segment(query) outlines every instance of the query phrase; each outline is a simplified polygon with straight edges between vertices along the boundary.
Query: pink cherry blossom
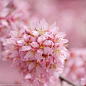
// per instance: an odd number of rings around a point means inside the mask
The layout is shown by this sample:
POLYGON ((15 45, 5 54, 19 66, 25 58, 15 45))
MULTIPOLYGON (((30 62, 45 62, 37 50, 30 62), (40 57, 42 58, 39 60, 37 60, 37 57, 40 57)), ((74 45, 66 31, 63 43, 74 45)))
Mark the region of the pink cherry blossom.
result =
MULTIPOLYGON (((78 85, 82 84, 80 83, 81 79, 86 77, 86 48, 79 49, 73 48, 75 49, 71 49, 68 53, 68 57, 67 55, 68 59, 66 62, 65 67, 65 69, 63 75, 64 76, 66 77, 73 82, 78 85)), ((82 82, 84 83, 83 79, 82 82)))
POLYGON ((6 38, 10 37, 9 33, 10 31, 10 30, 19 28, 21 23, 25 23, 29 21, 27 21, 28 19, 26 18, 29 18, 30 14, 30 7, 29 3, 26 2, 28 1, 20 0, 0 0, 0 41, 4 42, 6 38))
POLYGON ((81 78, 81 85, 85 85, 84 86, 86 85, 86 78, 81 78))
POLYGON ((1 61, 1 57, 2 47, 1 41, 0 43, 0 59, 1 61))
MULTIPOLYGON (((11 38, 6 39, 5 43, 3 43, 5 51, 3 53, 3 57, 6 57, 3 59, 9 60, 13 63, 12 65, 14 66, 23 74, 24 78, 24 79, 28 80, 28 83, 31 84, 38 86, 46 86, 50 85, 52 86, 56 84, 56 78, 58 81, 58 74, 60 74, 61 73, 63 69, 64 61, 66 59, 66 55, 67 49, 65 47, 65 43, 67 43, 67 39, 64 39, 65 35, 65 33, 62 33, 58 32, 58 27, 52 25, 52 29, 51 27, 43 18, 40 22, 36 23, 35 22, 36 27, 34 29, 26 26, 26 27, 30 29, 22 28, 24 29, 19 29, 11 31, 10 30, 11 38), (58 45, 60 46, 56 46, 56 43, 60 44, 58 45)), ((32 24, 34 25, 34 23, 32 24)))

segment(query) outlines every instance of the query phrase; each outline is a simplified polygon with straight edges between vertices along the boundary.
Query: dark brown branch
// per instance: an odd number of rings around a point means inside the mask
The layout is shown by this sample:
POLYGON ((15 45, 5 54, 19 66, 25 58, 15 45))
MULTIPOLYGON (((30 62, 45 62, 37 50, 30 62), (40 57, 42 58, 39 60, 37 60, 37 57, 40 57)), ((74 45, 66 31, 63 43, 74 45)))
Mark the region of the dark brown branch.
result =
POLYGON ((62 85, 62 81, 65 81, 70 84, 74 86, 82 86, 80 85, 76 85, 67 79, 61 76, 59 76, 59 77, 61 81, 61 85, 62 85))

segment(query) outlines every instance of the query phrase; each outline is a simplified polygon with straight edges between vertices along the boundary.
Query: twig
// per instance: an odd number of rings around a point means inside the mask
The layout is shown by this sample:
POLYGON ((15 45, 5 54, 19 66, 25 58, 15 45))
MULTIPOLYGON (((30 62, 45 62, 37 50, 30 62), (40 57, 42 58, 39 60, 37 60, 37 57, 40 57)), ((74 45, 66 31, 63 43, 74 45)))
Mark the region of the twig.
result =
POLYGON ((59 77, 61 81, 61 86, 62 86, 62 81, 65 81, 70 84, 74 86, 79 86, 81 85, 76 85, 70 81, 61 76, 59 76, 59 77))

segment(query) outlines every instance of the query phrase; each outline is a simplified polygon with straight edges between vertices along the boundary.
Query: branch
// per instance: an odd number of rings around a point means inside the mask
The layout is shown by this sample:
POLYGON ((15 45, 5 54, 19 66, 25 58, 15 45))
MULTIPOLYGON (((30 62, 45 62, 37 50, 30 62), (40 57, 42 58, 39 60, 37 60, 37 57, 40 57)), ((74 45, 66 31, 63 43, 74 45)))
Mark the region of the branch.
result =
POLYGON ((59 76, 59 77, 61 81, 61 85, 63 80, 64 81, 65 81, 70 84, 74 86, 82 86, 80 85, 76 85, 70 81, 65 78, 61 76, 59 76))

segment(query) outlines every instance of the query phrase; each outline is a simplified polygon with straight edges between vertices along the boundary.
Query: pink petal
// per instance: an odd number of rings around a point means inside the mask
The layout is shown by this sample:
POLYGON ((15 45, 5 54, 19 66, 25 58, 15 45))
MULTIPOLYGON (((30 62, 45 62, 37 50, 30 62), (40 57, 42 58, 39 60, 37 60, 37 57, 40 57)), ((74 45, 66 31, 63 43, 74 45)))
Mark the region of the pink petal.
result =
POLYGON ((59 27, 55 27, 50 30, 53 34, 54 34, 58 32, 59 27))
POLYGON ((31 42, 35 42, 36 41, 36 37, 32 37, 31 35, 30 40, 31 42))
POLYGON ((54 37, 52 33, 53 32, 46 32, 43 34, 46 39, 50 38, 53 39, 54 37))
POLYGON ((39 34, 40 33, 36 31, 32 31, 32 34, 37 37, 38 37, 39 34))
POLYGON ((18 40, 17 42, 19 46, 23 46, 25 43, 25 41, 23 40, 18 40))
POLYGON ((28 69, 31 70, 35 67, 35 63, 30 63, 28 69))
POLYGON ((12 38, 19 36, 18 35, 18 31, 10 31, 10 34, 12 38))
POLYGON ((19 50, 22 51, 27 51, 31 49, 31 46, 24 46, 19 50))
POLYGON ((44 45, 52 45, 53 47, 54 43, 50 40, 46 40, 45 42, 44 40, 44 45))
POLYGON ((40 62, 41 58, 42 60, 43 58, 40 54, 36 53, 35 56, 35 57, 37 60, 37 62, 40 62))
POLYGON ((34 54, 30 51, 28 51, 26 55, 23 57, 27 60, 30 59, 28 60, 33 60, 34 58, 34 54))
POLYGON ((56 34, 56 37, 64 38, 66 35, 64 32, 58 32, 58 34, 56 34))
POLYGON ((43 54, 43 50, 42 49, 38 49, 37 52, 38 53, 41 55, 43 54))
POLYGON ((16 58, 14 57, 18 56, 18 52, 19 51, 15 50, 11 52, 13 53, 10 55, 10 58, 16 58))
POLYGON ((26 79, 31 79, 31 74, 30 73, 26 75, 25 78, 26 79))
POLYGON ((81 85, 86 85, 86 78, 81 78, 81 85))
POLYGON ((61 38, 60 43, 67 43, 69 41, 66 39, 62 39, 61 38))
POLYGON ((1 20, 2 25, 7 26, 8 26, 8 22, 5 20, 1 20))
POLYGON ((42 35, 39 37, 38 37, 37 41, 40 43, 44 41, 46 38, 42 35))
POLYGON ((52 54, 52 50, 53 52, 52 48, 48 47, 45 47, 44 49, 44 53, 47 54, 52 54))
POLYGON ((33 47, 38 47, 39 46, 37 42, 33 42, 29 44, 33 47))
POLYGON ((38 65, 36 67, 36 71, 38 77, 42 72, 42 68, 38 65))

